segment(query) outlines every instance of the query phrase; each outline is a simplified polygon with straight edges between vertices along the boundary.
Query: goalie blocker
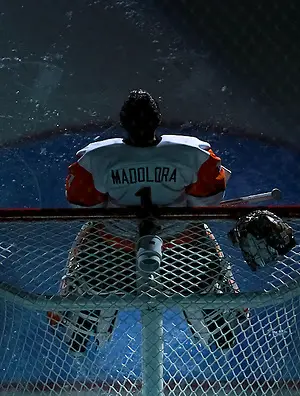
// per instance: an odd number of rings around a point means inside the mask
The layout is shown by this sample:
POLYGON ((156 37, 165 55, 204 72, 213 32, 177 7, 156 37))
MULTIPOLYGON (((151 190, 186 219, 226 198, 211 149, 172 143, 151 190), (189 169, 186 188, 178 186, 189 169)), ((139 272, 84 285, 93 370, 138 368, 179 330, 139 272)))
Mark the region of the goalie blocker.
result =
MULTIPOLYGON (((133 242, 120 237, 113 236, 105 230, 103 223, 92 222, 84 225, 77 236, 69 255, 66 273, 62 280, 60 295, 67 296, 73 295, 78 296, 106 295, 113 294, 138 293, 138 285, 135 247, 133 242)), ((197 222, 191 222, 186 230, 177 237, 164 238, 163 252, 168 261, 163 259, 159 272, 155 274, 155 283, 160 292, 170 295, 178 293, 185 296, 195 293, 208 294, 239 293, 239 289, 233 277, 230 264, 226 262, 222 250, 207 225, 197 222)), ((72 353, 85 353, 90 340, 94 339, 100 347, 111 339, 116 323, 118 311, 112 308, 111 310, 103 310, 55 313, 49 312, 50 323, 58 336, 62 337, 72 353)), ((199 342, 208 347, 214 345, 225 350, 234 346, 236 338, 241 326, 247 325, 249 314, 247 309, 226 310, 222 309, 200 309, 195 305, 191 304, 187 309, 183 311, 183 315, 193 336, 194 342, 199 342)))

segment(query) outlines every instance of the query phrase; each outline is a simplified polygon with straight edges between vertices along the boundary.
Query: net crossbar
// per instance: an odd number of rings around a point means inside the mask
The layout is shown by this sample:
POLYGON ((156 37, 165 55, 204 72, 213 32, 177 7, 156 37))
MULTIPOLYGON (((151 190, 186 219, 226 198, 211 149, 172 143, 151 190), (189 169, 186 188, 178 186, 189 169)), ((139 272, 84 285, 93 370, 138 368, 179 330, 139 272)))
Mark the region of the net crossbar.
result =
MULTIPOLYGON (((138 267, 136 257, 136 244, 139 239, 138 226, 144 214, 141 209, 38 209, 0 210, 0 312, 0 394, 15 395, 40 393, 58 395, 111 394, 122 395, 142 392, 144 396, 165 394, 290 395, 300 393, 300 343, 299 339, 300 251, 299 244, 275 263, 253 272, 245 262, 239 249, 230 242, 227 235, 239 217, 257 209, 253 207, 180 209, 171 208, 156 211, 157 235, 162 241, 162 259, 158 269, 145 273, 138 267)), ((277 206, 260 208, 270 210, 287 221, 293 227, 297 244, 300 239, 300 206, 277 206)))

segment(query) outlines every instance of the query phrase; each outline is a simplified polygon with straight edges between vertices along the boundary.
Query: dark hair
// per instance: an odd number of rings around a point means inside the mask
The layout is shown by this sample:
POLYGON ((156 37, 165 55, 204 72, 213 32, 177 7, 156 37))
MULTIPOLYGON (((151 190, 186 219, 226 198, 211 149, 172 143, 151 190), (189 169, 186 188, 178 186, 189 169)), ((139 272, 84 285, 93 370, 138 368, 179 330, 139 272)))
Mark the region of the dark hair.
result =
POLYGON ((133 142, 137 144, 142 144, 153 140, 155 136, 155 131, 160 124, 162 116, 157 102, 155 100, 148 92, 141 90, 132 90, 123 105, 120 112, 120 122, 122 126, 128 133, 133 142))

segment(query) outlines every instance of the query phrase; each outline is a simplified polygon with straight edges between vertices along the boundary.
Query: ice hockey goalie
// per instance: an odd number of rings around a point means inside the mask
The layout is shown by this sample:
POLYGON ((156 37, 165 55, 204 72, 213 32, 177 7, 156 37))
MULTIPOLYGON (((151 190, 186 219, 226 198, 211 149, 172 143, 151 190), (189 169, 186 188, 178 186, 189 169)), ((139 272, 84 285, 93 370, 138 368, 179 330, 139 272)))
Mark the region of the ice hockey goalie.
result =
MULTIPOLYGON (((138 284, 135 254, 135 245, 137 226, 132 222, 126 220, 117 222, 90 222, 83 226, 78 235, 70 252, 66 272, 61 285, 61 296, 86 296, 130 293, 134 295, 138 294, 138 284)), ((206 294, 239 293, 238 287, 233 277, 230 264, 225 260, 222 250, 207 225, 197 222, 190 222, 184 225, 182 221, 173 221, 161 226, 160 233, 164 242, 163 247, 163 259, 161 267, 154 277, 154 286, 158 291, 168 295, 178 294, 185 296, 197 293, 206 294)), ((247 309, 228 310, 224 309, 200 309, 192 304, 182 312, 195 341, 209 347, 213 346, 226 350, 234 346, 240 327, 247 324, 249 314, 247 309)), ((66 312, 59 314, 49 313, 51 325, 65 327, 64 339, 73 353, 85 353, 90 340, 94 339, 100 347, 111 339, 116 323, 118 312, 114 307, 110 309, 100 309, 92 312, 84 310, 76 313, 66 312)))

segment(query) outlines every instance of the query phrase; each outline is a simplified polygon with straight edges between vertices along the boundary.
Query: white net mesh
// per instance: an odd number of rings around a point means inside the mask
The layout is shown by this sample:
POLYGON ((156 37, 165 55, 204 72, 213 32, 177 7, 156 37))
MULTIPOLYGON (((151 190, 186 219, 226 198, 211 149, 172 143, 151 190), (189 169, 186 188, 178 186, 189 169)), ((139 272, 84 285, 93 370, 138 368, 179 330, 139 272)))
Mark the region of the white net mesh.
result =
MULTIPOLYGON (((141 273, 137 271, 135 259, 135 243, 137 239, 137 222, 132 219, 105 219, 94 221, 10 221, 1 223, 0 262, 0 394, 25 394, 37 392, 54 395, 95 393, 100 394, 130 394, 141 391, 144 370, 142 350, 158 340, 157 328, 152 323, 153 335, 142 343, 142 328, 148 311, 152 315, 156 308, 163 316, 163 385, 166 393, 179 394, 279 395, 300 394, 299 311, 300 249, 299 245, 273 265, 252 272, 242 258, 241 252, 228 241, 227 234, 235 222, 224 218, 206 221, 207 226, 197 220, 172 219, 162 221, 159 233, 164 242, 161 268, 145 282, 141 273), (103 304, 96 303, 99 296, 103 304)), ((300 241, 300 222, 290 217, 287 222, 294 228, 296 240, 300 241)))

